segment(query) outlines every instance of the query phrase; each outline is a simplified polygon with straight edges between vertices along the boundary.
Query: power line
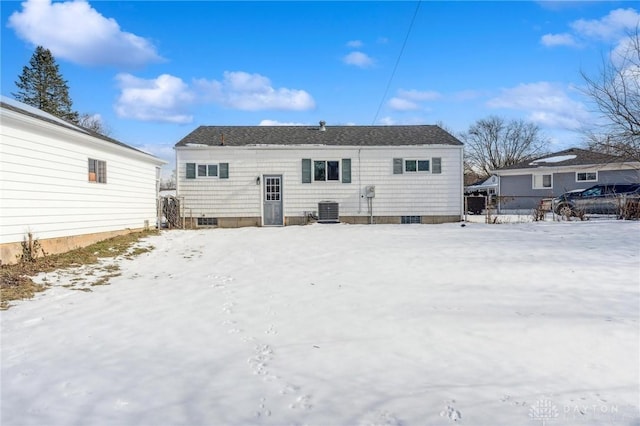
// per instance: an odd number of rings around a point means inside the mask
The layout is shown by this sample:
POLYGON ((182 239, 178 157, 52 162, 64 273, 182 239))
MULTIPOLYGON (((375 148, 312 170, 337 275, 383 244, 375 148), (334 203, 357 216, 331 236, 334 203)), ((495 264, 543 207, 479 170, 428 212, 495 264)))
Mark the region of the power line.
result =
POLYGON ((391 84, 394 77, 406 45, 410 34, 422 0, 418 0, 411 22, 396 61, 391 75, 386 86, 383 96, 378 107, 372 123, 373 126, 377 120, 379 113, 386 98, 391 84))

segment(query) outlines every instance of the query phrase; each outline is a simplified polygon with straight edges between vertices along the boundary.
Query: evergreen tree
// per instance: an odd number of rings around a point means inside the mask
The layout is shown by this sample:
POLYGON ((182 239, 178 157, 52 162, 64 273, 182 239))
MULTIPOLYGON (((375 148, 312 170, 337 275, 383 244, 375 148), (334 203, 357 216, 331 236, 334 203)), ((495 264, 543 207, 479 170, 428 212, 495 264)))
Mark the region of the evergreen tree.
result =
POLYGON ((19 77, 19 81, 14 82, 19 90, 17 93, 12 93, 15 99, 56 116, 72 122, 77 123, 79 119, 78 113, 72 110, 72 104, 67 83, 60 74, 59 67, 50 51, 38 45, 27 66, 23 67, 22 73, 19 77))

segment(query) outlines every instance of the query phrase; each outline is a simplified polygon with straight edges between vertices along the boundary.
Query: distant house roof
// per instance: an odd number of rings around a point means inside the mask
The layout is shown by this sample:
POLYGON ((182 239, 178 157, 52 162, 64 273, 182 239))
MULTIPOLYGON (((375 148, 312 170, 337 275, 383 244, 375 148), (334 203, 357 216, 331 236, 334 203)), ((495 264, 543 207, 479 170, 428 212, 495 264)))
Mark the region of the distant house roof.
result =
POLYGON ((498 177, 494 175, 489 177, 478 181, 469 185, 465 186, 465 191, 479 191, 489 189, 497 188, 498 184, 498 177))
POLYGON ((555 167, 590 165, 620 163, 630 162, 624 158, 611 155, 577 148, 572 148, 553 153, 531 160, 525 161, 520 163, 495 170, 497 172, 509 170, 528 169, 555 167))
POLYGON ((19 102, 19 101, 2 96, 0 99, 0 107, 9 110, 38 119, 39 120, 46 122, 94 137, 137 152, 156 158, 158 158, 149 153, 136 148, 104 135, 98 133, 75 124, 26 104, 19 102))
POLYGON ((463 145, 459 140, 438 126, 434 125, 378 126, 327 126, 323 123, 321 127, 297 126, 200 126, 177 143, 175 147, 207 146, 296 145, 364 146, 441 145, 463 145))

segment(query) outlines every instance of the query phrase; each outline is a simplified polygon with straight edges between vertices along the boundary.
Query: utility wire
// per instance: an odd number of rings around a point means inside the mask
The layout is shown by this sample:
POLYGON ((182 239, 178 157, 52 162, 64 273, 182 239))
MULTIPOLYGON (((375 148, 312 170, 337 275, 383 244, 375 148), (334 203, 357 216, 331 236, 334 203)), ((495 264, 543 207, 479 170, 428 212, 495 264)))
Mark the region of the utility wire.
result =
POLYGON ((378 107, 372 123, 373 126, 377 120, 378 116, 386 98, 391 84, 395 75, 397 69, 401 58, 408 40, 410 34, 421 3, 421 0, 417 2, 416 8, 402 46, 396 61, 391 75, 386 86, 383 96, 378 107))

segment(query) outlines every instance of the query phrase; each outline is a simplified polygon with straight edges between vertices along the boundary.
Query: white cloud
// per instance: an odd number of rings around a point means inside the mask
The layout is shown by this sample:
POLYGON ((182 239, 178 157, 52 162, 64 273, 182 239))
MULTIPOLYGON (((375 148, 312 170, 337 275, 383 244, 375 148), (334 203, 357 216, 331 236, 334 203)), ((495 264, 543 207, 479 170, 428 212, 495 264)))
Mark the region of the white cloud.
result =
POLYGON ((549 47, 560 46, 578 47, 590 40, 595 40, 609 42, 624 43, 624 40, 628 38, 628 33, 634 31, 640 24, 640 14, 633 8, 626 9, 616 9, 611 11, 605 16, 599 19, 588 20, 582 19, 570 23, 571 33, 553 34, 545 34, 541 39, 542 44, 549 47))
POLYGON ((355 51, 348 54, 343 58, 343 62, 349 65, 353 65, 358 67, 365 68, 372 66, 374 62, 372 58, 362 52, 355 51))
POLYGON ((83 65, 108 65, 128 67, 138 66, 151 62, 158 62, 163 60, 158 54, 154 46, 148 40, 131 33, 123 31, 114 19, 104 17, 83 0, 69 1, 52 3, 51 0, 28 0, 22 3, 22 11, 15 12, 9 17, 8 26, 14 29, 18 37, 35 45, 41 45, 50 50, 58 58, 62 58, 83 65))
POLYGON ((272 120, 266 119, 264 120, 260 121, 259 126, 300 126, 309 125, 305 123, 287 122, 280 122, 276 120, 272 120))
POLYGON ((427 101, 436 100, 441 98, 441 94, 435 91, 418 91, 414 89, 410 90, 398 89, 398 96, 405 99, 416 101, 427 101))
POLYGON ((431 101, 436 100, 441 98, 441 94, 434 91, 427 91, 409 90, 399 89, 397 95, 389 100, 388 105, 391 109, 398 111, 404 111, 417 110, 422 108, 419 102, 431 101))
POLYGON ((194 103, 213 103, 229 108, 248 111, 267 110, 307 110, 316 107, 313 99, 306 91, 283 88, 273 88, 269 79, 258 74, 251 74, 244 72, 225 72, 222 81, 199 79, 194 79, 191 87, 180 78, 166 74, 161 75, 154 79, 142 79, 129 74, 123 73, 116 76, 121 92, 115 107, 117 114, 122 117, 140 120, 179 123, 190 123, 194 118, 187 112, 194 103))
POLYGON ((151 154, 157 157, 166 161, 171 168, 175 168, 175 153, 173 144, 162 143, 154 144, 146 143, 148 144, 137 145, 133 145, 138 149, 151 154))
POLYGON ((585 37, 606 40, 616 40, 625 36, 626 31, 633 30, 640 24, 640 15, 635 9, 630 8, 626 9, 617 9, 612 11, 604 17, 598 20, 577 20, 571 24, 572 29, 577 33, 585 37))
POLYGON ((396 123, 396 121, 391 117, 387 116, 380 119, 379 122, 382 125, 395 125, 396 123))
POLYGON ((541 42, 543 45, 551 47, 556 46, 577 46, 578 44, 575 39, 571 34, 563 33, 565 34, 547 34, 542 37, 541 42))
POLYGON ((394 97, 389 100, 388 105, 391 109, 400 111, 404 111, 415 110, 420 109, 420 106, 416 103, 412 101, 398 97, 394 97))
MULTIPOLYGON (((618 43, 618 44, 612 51, 610 55, 611 61, 616 67, 629 68, 632 75, 637 73, 638 63, 638 50, 637 41, 629 37, 626 37, 618 43)), ((640 87, 640 81, 638 81, 638 87, 640 87)))
POLYGON ((363 46, 363 42, 359 40, 358 40, 347 41, 346 45, 351 48, 360 48, 363 46))
POLYGON ((491 108, 511 109, 528 112, 528 120, 546 127, 568 129, 579 129, 589 118, 588 112, 583 104, 570 98, 563 87, 546 82, 522 84, 513 88, 503 89, 501 95, 489 100, 486 104, 491 108))
POLYGON ((309 93, 303 90, 283 88, 273 88, 270 79, 259 74, 252 74, 240 71, 234 72, 226 71, 223 75, 223 81, 200 79, 195 80, 194 84, 205 100, 214 102, 230 108, 249 111, 266 110, 308 110, 315 107, 315 102, 309 93))
POLYGON ((132 75, 123 73, 116 76, 120 87, 121 93, 115 106, 115 110, 119 117, 135 119, 145 121, 154 121, 176 123, 188 123, 192 121, 193 117, 184 112, 194 100, 195 96, 189 89, 188 85, 183 82, 180 78, 165 74, 150 80, 139 78, 132 75))

